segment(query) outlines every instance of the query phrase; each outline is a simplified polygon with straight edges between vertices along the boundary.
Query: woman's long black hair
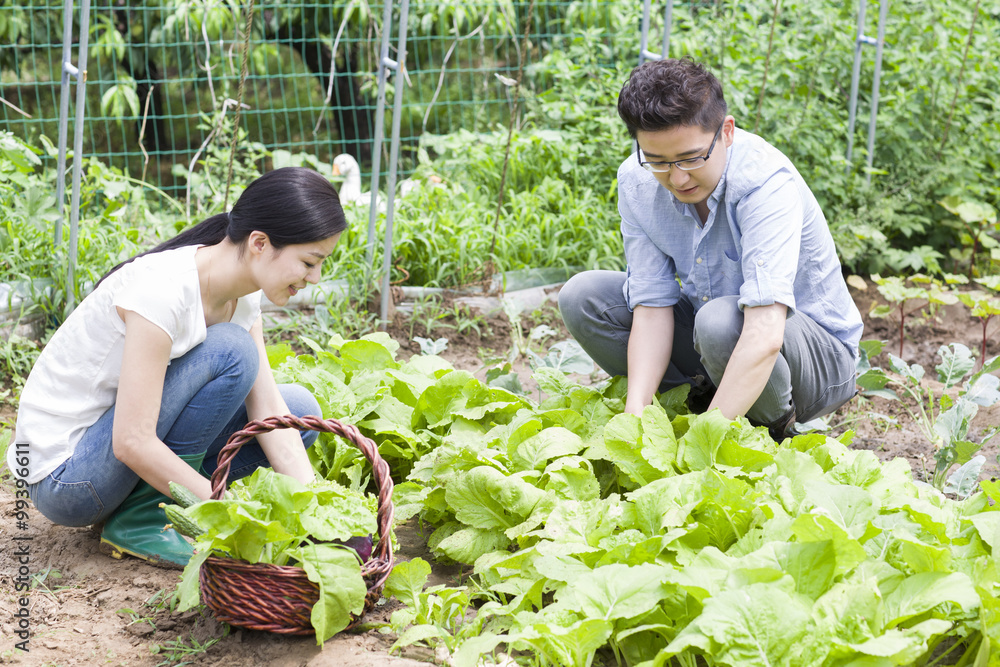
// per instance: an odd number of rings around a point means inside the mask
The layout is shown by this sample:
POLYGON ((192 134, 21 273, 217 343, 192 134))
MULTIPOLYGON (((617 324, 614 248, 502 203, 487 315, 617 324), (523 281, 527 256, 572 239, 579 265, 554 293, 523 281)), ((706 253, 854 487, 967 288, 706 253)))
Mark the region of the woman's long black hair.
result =
POLYGON ((254 230, 266 233, 273 247, 279 250, 289 245, 304 244, 324 240, 342 232, 346 227, 346 219, 335 188, 326 178, 312 170, 300 167, 286 167, 269 172, 250 183, 234 204, 231 211, 212 216, 151 249, 120 263, 103 276, 98 284, 121 267, 142 256, 191 245, 214 245, 227 238, 242 249, 242 244, 254 230))

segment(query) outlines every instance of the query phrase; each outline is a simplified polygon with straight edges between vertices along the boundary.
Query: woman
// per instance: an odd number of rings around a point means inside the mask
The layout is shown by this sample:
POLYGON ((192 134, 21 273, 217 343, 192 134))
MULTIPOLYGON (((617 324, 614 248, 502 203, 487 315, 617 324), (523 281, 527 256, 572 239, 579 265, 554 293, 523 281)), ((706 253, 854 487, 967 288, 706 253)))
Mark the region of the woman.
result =
MULTIPOLYGON (((159 504, 168 500, 170 481, 181 483, 202 498, 211 496, 209 476, 215 468, 215 458, 230 435, 251 420, 282 414, 319 414, 319 406, 309 392, 296 385, 277 385, 266 358, 260 309, 261 292, 280 307, 299 290, 320 279, 322 261, 331 254, 346 224, 336 191, 323 176, 301 167, 272 170, 249 185, 229 212, 215 215, 151 250, 114 268, 58 329, 35 364, 20 397, 14 452, 29 459, 29 466, 11 466, 29 484, 29 495, 39 511, 55 523, 71 526, 102 524, 101 549, 118 558, 125 552, 164 566, 184 566, 193 550, 177 532, 161 530, 167 521, 159 504)), ((285 429, 262 435, 242 448, 232 465, 229 480, 245 476, 263 464, 308 484, 315 477, 305 450, 318 434, 285 429)))

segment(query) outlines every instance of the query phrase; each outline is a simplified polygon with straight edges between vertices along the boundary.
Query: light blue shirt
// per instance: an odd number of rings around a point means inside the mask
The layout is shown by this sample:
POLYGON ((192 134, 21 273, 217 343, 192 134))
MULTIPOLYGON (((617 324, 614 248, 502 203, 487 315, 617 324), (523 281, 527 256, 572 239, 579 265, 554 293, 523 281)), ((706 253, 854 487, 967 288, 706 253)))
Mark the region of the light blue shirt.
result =
POLYGON ((627 267, 624 295, 630 310, 639 305, 668 308, 684 297, 697 309, 715 297, 738 295, 740 308, 781 304, 809 316, 855 354, 862 334, 863 320, 849 293, 828 225, 815 197, 788 158, 758 136, 737 128, 722 178, 708 200, 709 215, 703 226, 693 205, 681 203, 648 172, 640 166, 634 153, 618 169, 619 207, 627 267))

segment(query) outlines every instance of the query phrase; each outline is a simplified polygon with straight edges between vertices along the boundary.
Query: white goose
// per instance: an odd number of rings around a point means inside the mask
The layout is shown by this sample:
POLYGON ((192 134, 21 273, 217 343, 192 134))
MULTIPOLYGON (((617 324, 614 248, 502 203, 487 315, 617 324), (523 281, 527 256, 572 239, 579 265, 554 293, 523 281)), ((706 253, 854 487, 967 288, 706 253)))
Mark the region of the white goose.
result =
POLYGON ((339 190, 338 194, 342 205, 356 205, 368 207, 371 201, 371 192, 361 192, 361 173, 359 165, 355 158, 346 153, 336 156, 333 162, 332 175, 344 177, 344 181, 339 190))
MULTIPOLYGON (((361 176, 359 164, 353 156, 345 153, 335 157, 333 162, 332 175, 345 178, 338 193, 342 205, 356 205, 366 207, 370 207, 371 197, 371 192, 361 192, 361 176)), ((407 178, 400 183, 398 197, 405 197, 415 190, 426 185, 436 187, 444 181, 439 176, 432 174, 422 181, 411 178, 407 178)), ((384 213, 386 205, 380 196, 377 200, 378 209, 384 213)))

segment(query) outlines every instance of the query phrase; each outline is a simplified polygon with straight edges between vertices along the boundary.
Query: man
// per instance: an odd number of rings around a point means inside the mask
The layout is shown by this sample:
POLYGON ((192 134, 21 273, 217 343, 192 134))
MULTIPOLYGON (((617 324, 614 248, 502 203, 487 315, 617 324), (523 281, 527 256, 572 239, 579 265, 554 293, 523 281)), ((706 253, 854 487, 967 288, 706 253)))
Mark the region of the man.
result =
POLYGON ((689 58, 648 62, 634 69, 619 95, 618 110, 637 148, 618 170, 619 206, 627 272, 589 271, 574 276, 560 291, 560 308, 569 331, 608 374, 629 376, 625 411, 638 415, 657 392, 687 382, 693 395, 731 419, 745 414, 754 424, 765 425, 777 441, 793 433, 793 425, 832 412, 855 395, 855 359, 863 325, 844 280, 828 225, 815 198, 789 159, 761 138, 735 127, 717 78, 689 58))

